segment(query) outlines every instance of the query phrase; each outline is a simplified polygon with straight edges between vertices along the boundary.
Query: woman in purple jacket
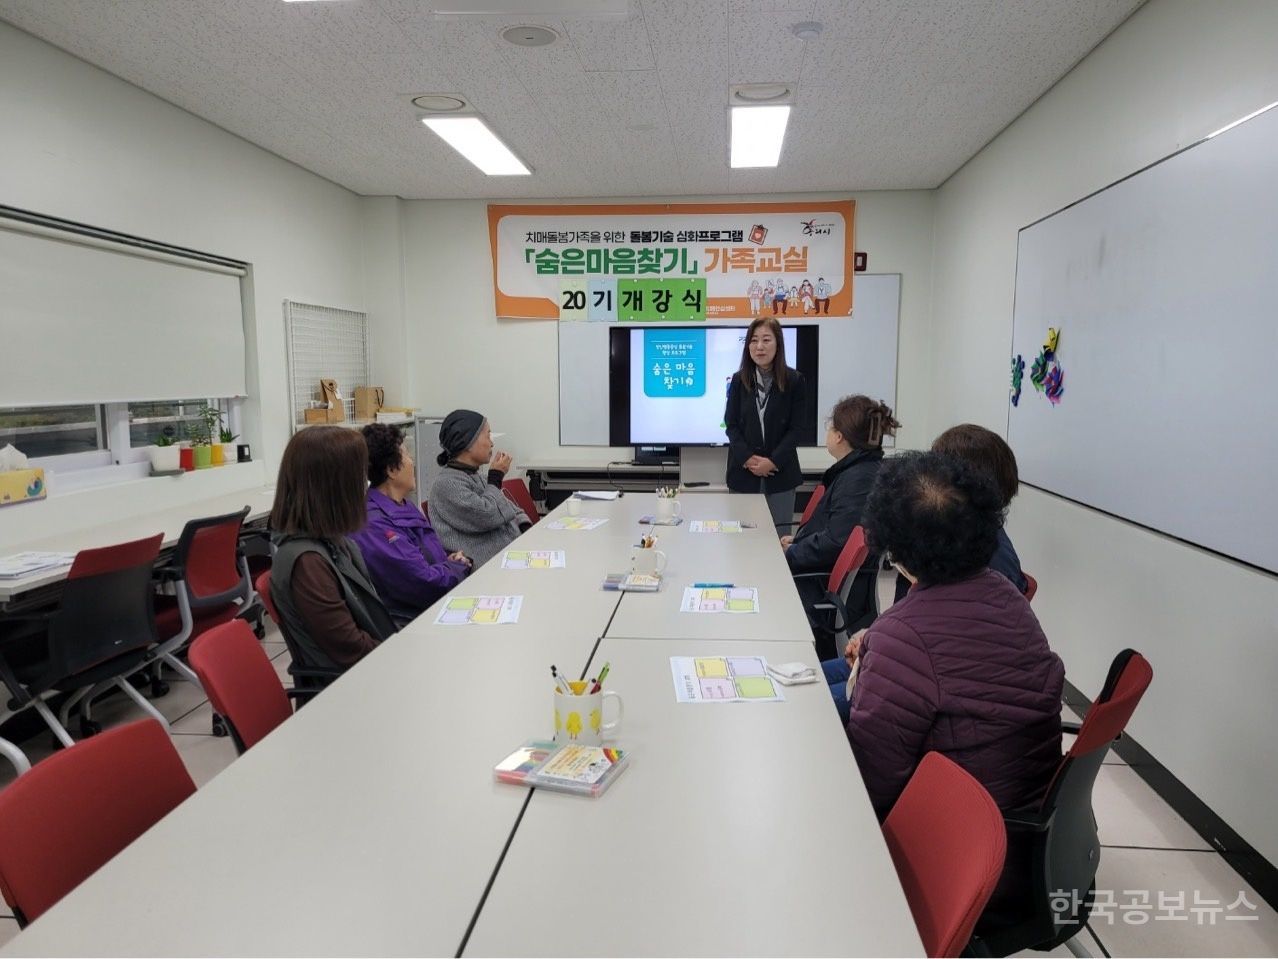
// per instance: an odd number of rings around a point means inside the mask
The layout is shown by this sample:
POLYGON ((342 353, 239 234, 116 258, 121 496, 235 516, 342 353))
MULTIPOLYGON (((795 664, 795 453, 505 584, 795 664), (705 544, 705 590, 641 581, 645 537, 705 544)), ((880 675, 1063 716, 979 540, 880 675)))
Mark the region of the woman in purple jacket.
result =
POLYGON ((380 597, 399 627, 408 623, 461 581, 471 569, 471 561, 460 552, 448 553, 418 504, 408 496, 416 487, 414 462, 403 445, 403 435, 395 426, 371 423, 362 430, 369 454, 368 463, 369 488, 366 499, 367 525, 351 537, 359 548, 380 597))
POLYGON ((851 697, 847 734, 876 813, 886 816, 926 752, 940 751, 979 779, 1003 810, 1019 809, 1040 800, 1061 758, 1060 714, 1064 667, 1052 650, 1029 604, 1008 578, 988 568, 1003 523, 1003 497, 988 474, 965 461, 933 453, 913 453, 885 461, 868 500, 863 521, 872 549, 884 550, 914 588, 872 624, 848 655, 861 664, 851 697))

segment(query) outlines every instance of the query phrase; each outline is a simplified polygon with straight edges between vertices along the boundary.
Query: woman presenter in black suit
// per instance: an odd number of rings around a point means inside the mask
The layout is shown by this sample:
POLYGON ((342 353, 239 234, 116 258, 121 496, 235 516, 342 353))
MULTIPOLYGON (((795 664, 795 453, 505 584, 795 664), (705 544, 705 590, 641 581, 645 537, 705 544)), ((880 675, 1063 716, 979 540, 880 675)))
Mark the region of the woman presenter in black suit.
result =
POLYGON ((740 368, 730 381, 724 422, 729 443, 726 483, 732 493, 765 493, 774 524, 784 529, 793 523, 795 492, 802 479, 797 453, 802 418, 805 410, 805 384, 801 373, 786 364, 785 346, 780 325, 774 317, 760 317, 751 322, 746 334, 740 368))

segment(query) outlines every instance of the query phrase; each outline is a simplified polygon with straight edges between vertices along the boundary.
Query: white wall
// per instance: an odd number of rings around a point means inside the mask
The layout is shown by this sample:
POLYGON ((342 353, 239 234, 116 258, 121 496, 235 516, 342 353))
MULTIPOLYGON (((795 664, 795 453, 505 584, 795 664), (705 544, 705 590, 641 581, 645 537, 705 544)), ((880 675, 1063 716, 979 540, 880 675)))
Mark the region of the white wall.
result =
MULTIPOLYGON (((629 458, 632 451, 558 446, 557 324, 552 321, 496 320, 486 201, 461 200, 404 202, 404 280, 410 391, 414 403, 430 413, 445 413, 456 407, 476 408, 489 416, 495 430, 509 434, 498 442, 523 462, 544 458, 597 463, 607 458, 629 458)), ((898 440, 903 447, 929 442, 925 427, 930 389, 927 351, 931 277, 932 192, 928 190, 851 194, 856 200, 856 249, 868 251, 870 272, 903 274, 898 379, 898 418, 906 425, 898 440)), ((833 194, 700 198, 644 198, 635 202, 830 199, 833 194)), ((803 451, 803 461, 822 466, 830 461, 822 450, 803 451)))
MULTIPOLYGON (((245 432, 270 476, 290 432, 282 304, 288 298, 359 310, 365 307, 359 197, 12 27, 0 23, 0 203, 251 262, 252 307, 247 336, 251 396, 245 411, 245 432)), ((0 511, 0 534, 7 529, 5 513, 48 509, 44 522, 59 522, 52 502, 0 511)), ((140 512, 148 506, 145 481, 134 496, 117 505, 125 512, 140 512)))
MULTIPOLYGON (((1195 0, 1152 0, 938 191, 936 209, 931 431, 965 420, 1005 431, 1016 245, 1018 229, 1278 98, 1278 5, 1266 0, 1202 3, 1195 0)), ((1278 808, 1272 803, 1272 780, 1278 757, 1272 728, 1274 691, 1278 686, 1278 580, 1045 494, 1026 489, 1014 506, 1009 528, 1025 567, 1041 582, 1035 606, 1053 645, 1064 656, 1070 680, 1090 696, 1098 692, 1113 654, 1130 645, 1149 656, 1155 671, 1154 683, 1133 720, 1132 735, 1271 861, 1278 860, 1278 808)), ((1175 469, 1176 457, 1211 455, 1210 438, 1190 437, 1151 468, 1175 469)), ((1206 490, 1201 501, 1185 508, 1211 510, 1206 490)))

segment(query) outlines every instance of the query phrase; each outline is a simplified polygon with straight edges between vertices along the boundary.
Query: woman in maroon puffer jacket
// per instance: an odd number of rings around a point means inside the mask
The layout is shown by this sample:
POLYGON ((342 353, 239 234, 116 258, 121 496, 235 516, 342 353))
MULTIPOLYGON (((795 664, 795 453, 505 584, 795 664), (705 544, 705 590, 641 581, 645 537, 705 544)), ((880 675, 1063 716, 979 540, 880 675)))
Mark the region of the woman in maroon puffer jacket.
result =
POLYGON ((1060 709, 1064 670, 1023 595, 1002 575, 987 568, 1003 519, 1003 499, 990 478, 963 461, 930 452, 889 458, 881 468, 862 520, 873 550, 885 550, 901 573, 917 585, 869 627, 854 654, 861 661, 852 696, 847 733, 873 805, 881 818, 887 815, 925 753, 936 750, 958 763, 982 783, 1004 811, 1025 807, 1040 799, 1061 757, 1060 709))

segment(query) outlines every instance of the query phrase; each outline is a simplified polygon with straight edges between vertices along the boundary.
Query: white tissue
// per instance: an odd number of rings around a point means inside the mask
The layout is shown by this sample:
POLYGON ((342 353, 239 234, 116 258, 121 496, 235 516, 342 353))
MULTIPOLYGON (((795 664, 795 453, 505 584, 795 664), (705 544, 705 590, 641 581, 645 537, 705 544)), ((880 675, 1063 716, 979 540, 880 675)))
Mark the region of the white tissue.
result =
POLYGON ((10 444, 0 449, 0 472, 29 469, 27 456, 10 444))

